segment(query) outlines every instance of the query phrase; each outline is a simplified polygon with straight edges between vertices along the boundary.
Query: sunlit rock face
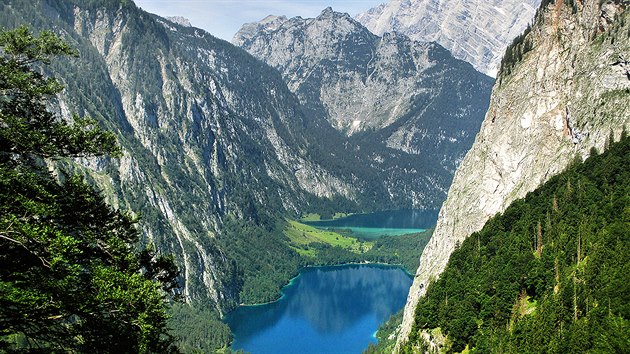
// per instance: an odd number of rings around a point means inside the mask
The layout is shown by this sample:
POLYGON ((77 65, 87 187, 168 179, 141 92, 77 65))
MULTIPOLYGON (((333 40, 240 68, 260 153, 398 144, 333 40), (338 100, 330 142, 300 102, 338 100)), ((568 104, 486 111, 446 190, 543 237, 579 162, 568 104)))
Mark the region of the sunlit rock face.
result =
POLYGON ((478 70, 491 76, 496 76, 500 61, 508 44, 527 27, 532 20, 541 0, 395 0, 389 1, 356 16, 357 20, 366 26, 369 30, 378 35, 388 32, 400 32, 417 41, 435 41, 449 50, 455 57, 471 63, 478 70))
POLYGON ((403 194, 411 198, 408 202, 415 207, 426 207, 432 200, 441 202, 455 169, 472 143, 488 104, 493 79, 473 69, 470 64, 456 59, 439 44, 413 41, 404 35, 391 33, 378 37, 347 14, 335 12, 330 7, 315 18, 305 19, 270 16, 259 22, 244 25, 232 42, 280 71, 290 90, 295 93, 308 115, 315 117, 325 117, 333 127, 349 137, 349 143, 364 153, 369 151, 370 165, 382 171, 383 181, 394 199, 403 194))
POLYGON ((298 101, 288 88, 277 71, 238 48, 199 29, 179 24, 183 19, 167 20, 143 11, 130 2, 61 0, 57 1, 16 0, 0 4, 2 27, 11 27, 18 23, 30 23, 36 32, 44 29, 56 31, 81 53, 77 58, 53 60, 51 71, 67 86, 59 100, 59 116, 67 117, 74 113, 92 116, 103 126, 115 133, 125 153, 121 159, 84 159, 71 166, 99 188, 114 206, 142 214, 140 225, 143 243, 154 245, 160 253, 174 254, 181 272, 182 293, 187 301, 204 301, 224 312, 237 304, 241 275, 230 256, 233 251, 219 242, 226 218, 253 222, 265 210, 289 213, 296 212, 318 197, 341 197, 354 199, 362 182, 343 177, 315 162, 308 147, 310 143, 303 130, 306 123, 298 101))
MULTIPOLYGON (((234 37, 233 42, 280 71, 291 90, 297 94, 303 104, 317 108, 326 115, 333 126, 349 135, 369 129, 381 129, 391 125, 410 113, 420 116, 418 104, 425 109, 445 95, 452 94, 451 106, 460 110, 462 121, 474 119, 478 106, 483 106, 483 102, 465 101, 458 97, 479 91, 487 93, 490 80, 477 72, 463 62, 456 60, 440 46, 434 43, 414 42, 404 35, 390 33, 380 37, 373 34, 347 14, 335 12, 328 7, 318 17, 309 19, 270 16, 257 23, 246 24, 234 37)), ((392 144, 409 144, 408 138, 392 137, 392 144)), ((447 109, 445 104, 439 108, 447 109)))
POLYGON ((399 342, 406 340, 412 325, 414 310, 420 296, 424 294, 430 281, 440 275, 456 245, 474 232, 479 230, 490 217, 505 210, 511 202, 524 196, 554 175, 562 171, 577 157, 585 158, 593 147, 601 151, 612 136, 618 139, 624 129, 630 129, 630 78, 627 63, 630 53, 628 12, 623 5, 607 2, 601 5, 599 0, 588 0, 572 4, 560 1, 543 8, 532 29, 523 40, 523 48, 531 48, 501 72, 494 88, 488 112, 473 146, 457 171, 440 214, 436 228, 431 240, 423 252, 418 270, 408 298, 399 342))

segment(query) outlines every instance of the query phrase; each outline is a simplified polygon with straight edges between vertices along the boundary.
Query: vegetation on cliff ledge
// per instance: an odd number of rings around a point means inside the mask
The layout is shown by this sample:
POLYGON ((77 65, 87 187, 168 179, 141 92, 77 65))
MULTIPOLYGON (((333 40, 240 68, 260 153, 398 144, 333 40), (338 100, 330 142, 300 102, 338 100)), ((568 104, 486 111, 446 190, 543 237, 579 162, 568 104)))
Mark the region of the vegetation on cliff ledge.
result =
POLYGON ((448 352, 458 352, 467 348, 477 352, 523 352, 572 353, 589 351, 612 353, 626 352, 630 346, 630 212, 630 140, 624 132, 620 142, 613 144, 600 156, 595 150, 585 162, 577 162, 523 199, 516 201, 501 214, 489 220, 481 231, 475 233, 465 240, 452 255, 446 268, 438 280, 430 284, 425 297, 421 298, 415 313, 415 323, 404 352, 439 350, 424 342, 421 334, 439 328, 446 336, 439 349, 448 352))

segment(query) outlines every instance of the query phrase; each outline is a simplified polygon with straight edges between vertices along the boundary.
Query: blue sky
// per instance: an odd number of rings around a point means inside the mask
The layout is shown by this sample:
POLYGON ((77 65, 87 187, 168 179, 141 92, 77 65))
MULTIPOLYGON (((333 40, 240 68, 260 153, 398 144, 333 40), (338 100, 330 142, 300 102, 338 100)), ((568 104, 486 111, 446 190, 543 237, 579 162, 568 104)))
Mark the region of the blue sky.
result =
POLYGON ((270 14, 277 15, 284 15, 288 17, 301 16, 305 18, 315 17, 326 7, 331 6, 335 11, 346 12, 353 16, 388 0, 133 0, 137 5, 146 11, 163 16, 183 16, 189 19, 193 26, 205 29, 211 34, 229 41, 232 37, 244 23, 258 21, 270 14))

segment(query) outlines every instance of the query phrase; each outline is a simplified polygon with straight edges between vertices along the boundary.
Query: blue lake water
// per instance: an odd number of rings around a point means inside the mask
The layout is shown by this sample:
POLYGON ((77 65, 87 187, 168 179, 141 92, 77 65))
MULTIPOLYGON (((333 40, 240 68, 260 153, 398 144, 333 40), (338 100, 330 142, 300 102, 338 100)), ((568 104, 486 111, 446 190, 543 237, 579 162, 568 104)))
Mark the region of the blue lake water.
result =
POLYGON ((347 217, 331 220, 302 222, 306 224, 321 229, 342 229, 351 231, 354 236, 366 239, 373 239, 385 236, 397 236, 405 234, 423 232, 428 228, 433 227, 437 220, 439 210, 400 210, 396 211, 387 211, 365 214, 355 214, 347 217))
POLYGON ((226 316, 226 322, 235 334, 232 349, 237 350, 242 349, 253 354, 274 353, 361 353, 367 346, 369 342, 376 342, 374 335, 380 324, 404 306, 412 280, 411 276, 398 267, 375 265, 348 265, 331 267, 314 267, 306 268, 283 289, 281 299, 270 304, 240 307, 226 316))

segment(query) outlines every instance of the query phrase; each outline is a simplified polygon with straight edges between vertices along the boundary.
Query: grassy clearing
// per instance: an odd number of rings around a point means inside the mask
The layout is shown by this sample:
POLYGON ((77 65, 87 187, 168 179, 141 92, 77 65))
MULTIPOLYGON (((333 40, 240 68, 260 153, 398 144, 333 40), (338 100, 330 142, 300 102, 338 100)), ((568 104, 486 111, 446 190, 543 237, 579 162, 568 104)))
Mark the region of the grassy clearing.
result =
POLYGON ((320 221, 321 219, 321 215, 316 213, 310 213, 305 215, 299 220, 302 221, 307 221, 305 222, 314 221, 320 221))
POLYGON ((362 253, 370 249, 373 243, 369 242, 361 242, 355 238, 342 235, 336 232, 324 230, 320 230, 314 227, 303 224, 293 220, 288 220, 288 226, 284 233, 289 239, 292 248, 302 255, 309 256, 315 256, 316 252, 308 247, 311 243, 320 243, 329 245, 333 247, 336 246, 354 253, 362 253))
POLYGON ((284 233, 288 240, 288 245, 302 256, 310 260, 306 262, 310 264, 326 265, 346 263, 371 262, 403 265, 406 270, 411 274, 415 273, 419 263, 419 256, 430 237, 432 232, 428 231, 417 233, 413 233, 396 236, 386 236, 368 240, 358 237, 349 229, 322 230, 293 220, 288 220, 284 233))
MULTIPOLYGON (((300 218, 300 221, 304 221, 308 222, 325 220, 327 219, 322 219, 321 215, 316 213, 309 213, 300 218)), ((337 212, 332 217, 333 220, 347 217, 354 214, 337 212)))

